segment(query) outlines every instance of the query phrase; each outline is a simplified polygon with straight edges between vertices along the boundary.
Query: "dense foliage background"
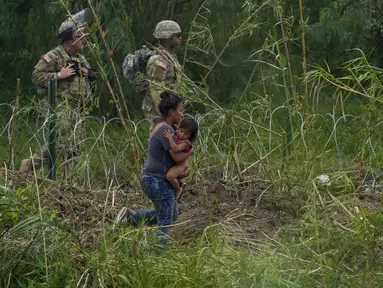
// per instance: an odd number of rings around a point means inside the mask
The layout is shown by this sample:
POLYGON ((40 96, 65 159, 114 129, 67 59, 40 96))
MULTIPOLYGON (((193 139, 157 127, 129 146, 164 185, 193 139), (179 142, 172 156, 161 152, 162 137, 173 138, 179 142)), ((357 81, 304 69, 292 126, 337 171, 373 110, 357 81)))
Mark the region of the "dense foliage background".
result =
POLYGON ((50 1, 36 0, 0 0, 0 160, 2 164, 0 180, 0 287, 380 287, 383 280, 383 218, 382 214, 383 126, 382 108, 383 74, 383 0, 156 0, 65 0, 50 1), (182 212, 172 231, 170 245, 159 254, 152 228, 113 227, 113 219, 124 204, 137 210, 151 206, 137 184, 146 155, 148 128, 140 109, 142 99, 122 77, 120 67, 125 56, 147 41, 153 42, 152 33, 157 21, 172 18, 182 26, 184 43, 176 52, 185 69, 181 90, 187 113, 199 122, 200 132, 190 164, 193 172, 188 180, 189 189, 180 203, 182 212), (30 77, 34 66, 41 56, 59 43, 56 33, 69 11, 74 13, 90 6, 99 19, 90 27, 89 44, 83 51, 93 66, 102 72, 94 95, 99 101, 76 120, 86 125, 79 155, 66 161, 58 157, 57 181, 47 180, 47 169, 34 170, 33 174, 17 173, 20 161, 30 156, 47 143, 48 129, 51 119, 40 107, 30 77), (17 93, 16 78, 21 79, 21 92, 17 93), (14 100, 20 94, 21 104, 14 100))
MULTIPOLYGON (((180 23, 183 29, 184 45, 191 36, 193 43, 203 43, 200 52, 189 48, 185 57, 186 44, 177 51, 181 62, 186 60, 186 73, 194 81, 199 82, 233 33, 262 1, 226 1, 218 0, 204 1, 196 0, 122 1, 118 0, 106 1, 97 0, 92 2, 107 34, 114 60, 118 69, 125 55, 139 47, 143 41, 153 41, 152 33, 156 23, 163 19, 172 19, 180 23), (189 34, 193 31, 199 31, 198 36, 189 34)), ((308 0, 303 2, 303 14, 305 23, 307 65, 327 65, 331 71, 338 72, 340 67, 345 61, 353 58, 359 52, 350 52, 349 49, 360 48, 367 56, 371 64, 379 67, 382 63, 383 45, 382 2, 369 0, 347 1, 322 1, 308 0)), ((13 101, 17 76, 21 79, 24 99, 34 95, 35 91, 30 79, 31 71, 41 56, 59 43, 57 36, 58 27, 66 17, 68 8, 73 14, 90 5, 85 1, 45 1, 41 0, 27 1, 4 1, 0 1, 0 82, 2 89, 2 100, 8 102, 13 101)), ((209 85, 209 94, 221 103, 240 96, 253 67, 252 58, 263 49, 275 49, 275 42, 283 37, 278 22, 278 18, 283 19, 296 85, 300 80, 302 73, 302 42, 300 25, 299 0, 280 1, 266 1, 267 5, 252 16, 244 30, 237 35, 227 48, 207 80, 209 85)), ((141 99, 136 98, 120 74, 126 98, 130 106, 139 111, 141 99)), ((103 112, 109 112, 111 108, 107 91, 100 82, 99 88, 103 112)), ((255 72, 255 79, 262 79, 259 67, 255 72)), ((84 52, 95 67, 94 61, 85 48, 84 52)), ((108 51, 103 50, 104 56, 102 60, 106 63, 108 51)), ((108 77, 115 83, 112 73, 108 77)), ((252 88, 261 88, 256 83, 252 88)))

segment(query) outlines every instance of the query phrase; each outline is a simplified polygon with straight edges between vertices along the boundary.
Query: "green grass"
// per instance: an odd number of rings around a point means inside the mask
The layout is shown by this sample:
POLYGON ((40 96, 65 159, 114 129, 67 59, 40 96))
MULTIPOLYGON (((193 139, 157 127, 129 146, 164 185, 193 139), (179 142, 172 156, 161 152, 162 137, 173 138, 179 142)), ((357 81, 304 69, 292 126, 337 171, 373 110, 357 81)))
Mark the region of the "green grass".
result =
MULTIPOLYGON (((249 168, 243 175, 247 179, 261 177, 276 185, 271 189, 274 195, 285 194, 292 201, 278 204, 280 208, 290 212, 295 210, 299 218, 290 226, 281 227, 279 235, 270 235, 261 242, 250 235, 245 236, 229 234, 218 226, 207 230, 190 244, 180 246, 176 238, 169 247, 159 255, 155 240, 147 230, 123 228, 113 231, 108 223, 100 230, 79 231, 73 222, 57 217, 54 210, 45 204, 38 210, 36 185, 32 184, 15 192, 3 191, 0 203, 2 234, 0 238, 2 256, 0 262, 3 287, 23 286, 34 287, 87 287, 92 285, 102 287, 325 287, 343 287, 378 286, 382 279, 381 266, 382 252, 381 247, 383 216, 378 212, 359 209, 359 216, 354 207, 362 207, 355 192, 357 181, 339 170, 341 164, 344 169, 363 158, 368 169, 378 169, 376 157, 381 156, 380 139, 380 128, 367 133, 363 122, 354 120, 339 123, 334 130, 334 121, 325 115, 312 117, 310 129, 300 130, 301 118, 297 117, 295 121, 291 156, 282 158, 283 142, 283 130, 276 119, 270 133, 268 121, 229 121, 225 131, 222 127, 222 115, 218 113, 200 116, 201 133, 196 145, 196 152, 192 160, 193 174, 192 178, 196 181, 203 179, 205 173, 215 173, 218 166, 230 180, 238 175, 237 163, 241 170, 249 168), (329 174, 333 183, 329 188, 313 185, 315 177, 321 173, 329 174), (90 251, 81 247, 79 239, 84 235, 94 233, 96 244, 90 251), (265 158, 260 169, 260 163, 251 167, 258 159, 256 153, 265 158), (371 138, 371 145, 364 145, 371 138)), ((87 137, 80 160, 72 169, 72 180, 85 189, 104 188, 113 180, 115 185, 131 179, 137 170, 132 159, 133 137, 140 139, 141 164, 145 157, 147 125, 142 123, 129 137, 119 124, 89 117, 87 121, 87 137)), ((37 147, 33 132, 39 130, 31 118, 19 115, 15 149, 15 163, 28 155, 29 148, 37 147)), ((2 162, 7 162, 8 153, 4 148, 0 154, 2 162)), ((6 137, 2 137, 3 147, 7 145, 6 137)), ((11 183, 3 181, 3 185, 12 187, 11 183)), ((42 136, 37 132, 37 138, 42 136)))
MULTIPOLYGON (((19 217, 5 220, 5 215, 11 215, 9 211, 2 215, 2 226, 6 222, 14 221, 14 225, 8 227, 0 237, 1 244, 2 286, 55 287, 97 286, 105 287, 293 287, 378 287, 382 277, 382 253, 381 246, 383 215, 360 209, 358 214, 351 212, 357 217, 350 217, 344 207, 334 204, 324 191, 322 196, 327 205, 314 212, 309 210, 302 218, 299 225, 283 227, 279 235, 262 242, 250 238, 245 241, 238 235, 227 235, 219 227, 207 229, 193 245, 179 246, 176 240, 165 250, 156 248, 156 242, 150 232, 140 229, 120 228, 114 231, 107 227, 99 239, 99 243, 93 251, 82 250, 78 245, 77 237, 80 232, 72 229, 65 221, 44 210, 40 219, 35 208, 26 205, 25 201, 35 193, 33 186, 15 193, 3 191, 0 203, 3 212, 11 207, 19 217), (345 219, 349 222, 347 229, 332 224, 327 220, 334 211, 338 213, 337 219, 341 221, 345 219), (20 207, 14 203, 24 203, 20 207), (46 246, 41 245, 45 239, 46 246)), ((311 199, 307 204, 315 204, 311 199)))

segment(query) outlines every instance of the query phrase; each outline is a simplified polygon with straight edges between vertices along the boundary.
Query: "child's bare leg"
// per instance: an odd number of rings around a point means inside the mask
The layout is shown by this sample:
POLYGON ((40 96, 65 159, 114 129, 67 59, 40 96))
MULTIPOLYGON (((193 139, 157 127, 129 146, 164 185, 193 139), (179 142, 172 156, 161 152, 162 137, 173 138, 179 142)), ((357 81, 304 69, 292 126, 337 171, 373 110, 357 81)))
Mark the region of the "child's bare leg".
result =
POLYGON ((178 200, 182 192, 181 188, 177 179, 168 179, 169 183, 170 182, 173 187, 175 191, 174 190, 175 195, 175 199, 178 200))
POLYGON ((187 176, 183 175, 185 171, 189 168, 189 162, 187 158, 186 160, 185 160, 182 162, 184 167, 184 169, 181 175, 180 175, 176 178, 180 179, 180 180, 182 183, 181 179, 186 178, 188 175, 187 176))
POLYGON ((171 168, 168 172, 166 176, 167 180, 170 182, 173 187, 175 191, 175 197, 177 200, 180 196, 182 191, 181 190, 178 179, 177 178, 184 172, 187 167, 187 166, 184 165, 189 163, 185 161, 183 162, 181 162, 171 168))

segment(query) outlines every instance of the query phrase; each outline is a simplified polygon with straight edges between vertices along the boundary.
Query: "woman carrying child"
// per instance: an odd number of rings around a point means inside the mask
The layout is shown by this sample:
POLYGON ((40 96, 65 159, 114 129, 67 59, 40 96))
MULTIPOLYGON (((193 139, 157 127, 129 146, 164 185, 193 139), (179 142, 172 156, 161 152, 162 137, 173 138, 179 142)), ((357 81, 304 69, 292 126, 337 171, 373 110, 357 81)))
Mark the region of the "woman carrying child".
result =
MULTIPOLYGON (((142 172, 141 185, 144 192, 154 204, 154 210, 144 210, 135 212, 125 207, 121 209, 116 218, 115 224, 119 224, 125 221, 136 226, 141 222, 147 225, 156 225, 160 227, 160 231, 159 236, 165 236, 169 231, 169 226, 178 218, 178 206, 173 187, 166 178, 168 171, 178 163, 182 162, 189 158, 193 151, 176 153, 171 148, 169 141, 163 135, 168 129, 175 139, 174 130, 173 126, 178 126, 183 118, 183 107, 180 96, 170 91, 166 91, 161 94, 162 99, 159 105, 159 109, 162 115, 163 119, 154 126, 149 141, 147 158, 142 172)), ((181 178, 189 176, 190 170, 186 169, 181 176, 181 178)))

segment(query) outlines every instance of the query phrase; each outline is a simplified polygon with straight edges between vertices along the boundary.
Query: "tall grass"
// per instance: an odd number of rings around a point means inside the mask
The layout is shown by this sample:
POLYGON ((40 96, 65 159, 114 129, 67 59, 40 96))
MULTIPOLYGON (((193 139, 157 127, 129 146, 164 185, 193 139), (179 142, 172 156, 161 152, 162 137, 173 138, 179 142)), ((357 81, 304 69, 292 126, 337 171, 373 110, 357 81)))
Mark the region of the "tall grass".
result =
MULTIPOLYGON (((188 246, 173 238, 167 249, 160 251, 150 228, 133 229, 128 227, 112 229, 109 194, 137 178, 145 160, 149 125, 147 121, 124 119, 129 113, 110 85, 112 99, 118 110, 118 118, 95 117, 85 113, 81 120, 85 125, 86 134, 81 144, 82 152, 70 166, 69 177, 62 172, 66 164, 59 160, 58 182, 46 181, 46 169, 36 171, 34 180, 4 169, 0 191, 0 268, 1 286, 57 287, 342 287, 379 286, 382 280, 382 216, 378 209, 381 197, 377 190, 366 187, 365 178, 380 172, 382 123, 379 113, 382 70, 370 65, 364 55, 345 63, 342 77, 335 77, 327 67, 315 67, 304 73, 304 83, 299 75, 294 75, 288 47, 291 43, 286 31, 287 22, 278 1, 268 1, 257 7, 246 1, 242 20, 216 56, 214 38, 207 22, 211 12, 205 0, 194 19, 189 32, 185 52, 185 62, 199 64, 205 71, 200 82, 194 82, 183 73, 183 89, 187 115, 198 120, 200 132, 191 161, 192 173, 190 183, 225 180, 241 191, 246 189, 246 183, 266 182, 269 186, 256 201, 255 210, 264 197, 280 202, 275 206, 293 220, 273 234, 262 233, 258 239, 241 226, 243 217, 226 218, 207 226, 188 246), (254 32, 260 26, 256 17, 261 8, 274 10, 276 14, 277 31, 272 31, 257 52, 249 54, 247 60, 252 66, 244 89, 233 103, 224 105, 209 94, 209 79, 230 45, 238 39, 254 32), (64 185, 89 194, 102 189, 105 200, 91 202, 94 207, 91 217, 98 225, 88 227, 76 220, 62 217, 47 200, 64 185), (210 63, 199 63, 196 54, 204 52, 211 58, 210 63), (328 183, 317 182, 316 177, 324 172, 331 178, 328 183), (307 95, 306 106, 301 104, 298 97, 300 91, 307 95), (205 111, 193 109, 196 105, 203 105, 205 111), (84 239, 91 239, 89 247, 84 239), (361 201, 362 196, 371 201, 361 201), (278 40, 278 33, 284 36, 278 40)), ((38 105, 31 103, 16 110, 14 105, 1 105, 0 139, 3 147, 14 146, 14 164, 6 167, 17 167, 19 161, 45 145, 48 119, 38 105)), ((98 31, 103 39, 94 38, 93 55, 100 68, 103 80, 107 81, 107 71, 117 72, 99 59, 101 52, 110 48, 103 31, 98 31)), ((9 163, 9 149, 1 149, 0 156, 2 163, 9 163)), ((118 64, 110 56, 108 62, 118 64)))

